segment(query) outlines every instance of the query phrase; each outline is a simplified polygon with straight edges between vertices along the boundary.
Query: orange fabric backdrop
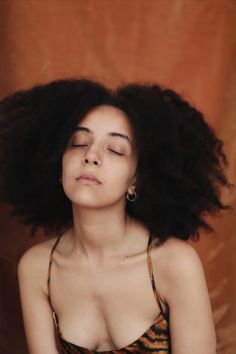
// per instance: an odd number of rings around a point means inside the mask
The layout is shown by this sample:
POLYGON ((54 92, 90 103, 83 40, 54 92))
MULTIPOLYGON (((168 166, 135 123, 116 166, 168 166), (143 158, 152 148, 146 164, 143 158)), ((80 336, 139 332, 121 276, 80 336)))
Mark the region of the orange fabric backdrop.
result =
MULTIPOLYGON (((228 172, 231 182, 236 183, 236 80, 235 65, 236 43, 236 2, 232 0, 60 0, 1 0, 0 5, 0 93, 1 97, 17 89, 63 77, 93 76, 109 85, 113 86, 125 81, 148 80, 160 82, 177 90, 202 110, 219 135, 224 141, 230 164, 228 172)), ((199 243, 192 243, 199 253, 204 266, 211 298, 220 354, 236 354, 236 311, 235 294, 236 262, 235 251, 236 247, 235 212, 214 221, 215 233, 212 237, 203 235, 199 243)), ((19 303, 16 272, 17 262, 23 251, 31 245, 44 239, 44 235, 39 232, 34 240, 29 238, 29 229, 10 217, 8 206, 2 204, 0 216, 0 274, 2 278, 0 297, 1 314, 0 333, 0 352, 5 354, 16 353, 22 354, 27 353, 24 337, 19 303)), ((224 200, 236 208, 236 190, 224 194, 224 200)))

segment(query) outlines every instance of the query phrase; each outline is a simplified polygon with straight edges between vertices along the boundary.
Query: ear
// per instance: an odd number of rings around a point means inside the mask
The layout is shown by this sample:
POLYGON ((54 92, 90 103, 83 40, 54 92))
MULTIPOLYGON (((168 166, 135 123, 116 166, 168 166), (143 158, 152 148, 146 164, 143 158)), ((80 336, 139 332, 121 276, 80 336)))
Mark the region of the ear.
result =
POLYGON ((135 175, 132 181, 131 185, 135 185, 137 180, 137 176, 135 175))
POLYGON ((128 193, 132 195, 133 194, 134 194, 136 187, 137 186, 131 185, 128 189, 128 193))
POLYGON ((132 195, 133 194, 134 194, 136 187, 135 182, 136 184, 137 177, 136 179, 136 175, 135 175, 132 181, 132 183, 129 187, 128 189, 128 193, 132 195))

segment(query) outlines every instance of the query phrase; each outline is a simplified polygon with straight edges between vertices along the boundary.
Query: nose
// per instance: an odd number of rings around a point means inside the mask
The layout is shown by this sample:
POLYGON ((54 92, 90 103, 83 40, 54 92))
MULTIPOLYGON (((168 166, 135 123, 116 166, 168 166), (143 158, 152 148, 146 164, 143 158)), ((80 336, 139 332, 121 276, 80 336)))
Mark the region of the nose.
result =
POLYGON ((88 164, 99 166, 103 165, 102 164, 102 161, 100 157, 97 152, 96 153, 93 149, 93 151, 90 149, 89 149, 86 154, 86 155, 82 157, 83 164, 87 165, 88 164))
POLYGON ((99 166, 101 165, 101 161, 100 161, 97 159, 93 159, 91 160, 86 157, 83 157, 82 160, 84 164, 93 164, 99 166))

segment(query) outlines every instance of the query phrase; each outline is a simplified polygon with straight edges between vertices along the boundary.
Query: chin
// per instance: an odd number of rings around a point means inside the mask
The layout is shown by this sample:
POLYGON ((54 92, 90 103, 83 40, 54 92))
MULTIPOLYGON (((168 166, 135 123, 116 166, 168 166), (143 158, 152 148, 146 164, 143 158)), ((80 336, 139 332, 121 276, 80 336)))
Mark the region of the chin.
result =
POLYGON ((91 198, 89 201, 88 197, 86 200, 85 197, 82 201, 82 198, 78 198, 78 199, 73 198, 73 200, 71 200, 72 204, 75 208, 94 209, 100 210, 103 209, 105 210, 114 208, 117 204, 117 208, 120 204, 119 202, 99 200, 97 198, 96 200, 91 198))
POLYGON ((100 208, 104 206, 104 200, 98 200, 100 199, 96 196, 92 195, 88 195, 88 193, 86 193, 86 195, 82 193, 78 193, 76 197, 76 194, 75 194, 68 196, 72 203, 75 207, 88 208, 100 208))
POLYGON ((87 208, 92 209, 111 208, 115 206, 117 203, 117 207, 122 202, 123 196, 118 196, 104 195, 104 193, 93 193, 92 191, 78 190, 70 189, 70 191, 65 191, 65 193, 68 198, 71 202, 76 208, 87 208))

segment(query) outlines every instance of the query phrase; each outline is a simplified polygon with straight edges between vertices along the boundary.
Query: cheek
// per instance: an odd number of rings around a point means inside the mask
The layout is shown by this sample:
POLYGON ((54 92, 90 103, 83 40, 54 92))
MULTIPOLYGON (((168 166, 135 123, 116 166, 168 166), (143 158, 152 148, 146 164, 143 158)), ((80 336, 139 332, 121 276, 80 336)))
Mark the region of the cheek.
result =
POLYGON ((62 166, 63 176, 72 175, 76 172, 76 169, 78 169, 79 161, 79 157, 74 154, 72 154, 68 152, 67 152, 63 155, 62 162, 62 166))
POLYGON ((133 180, 136 170, 136 163, 134 162, 126 162, 117 165, 113 165, 112 167, 107 169, 107 176, 106 180, 109 185, 113 185, 113 189, 116 186, 120 188, 125 190, 129 187, 133 180))
POLYGON ((79 175, 79 173, 78 162, 76 158, 67 153, 63 156, 62 161, 62 187, 64 191, 64 192, 71 201, 75 196, 76 198, 75 194, 77 194, 77 190, 78 188, 76 179, 79 175))

